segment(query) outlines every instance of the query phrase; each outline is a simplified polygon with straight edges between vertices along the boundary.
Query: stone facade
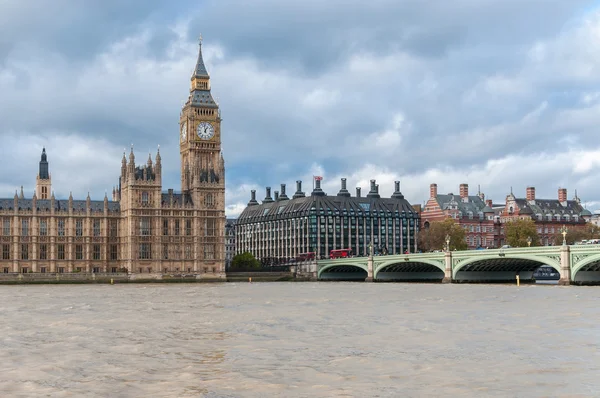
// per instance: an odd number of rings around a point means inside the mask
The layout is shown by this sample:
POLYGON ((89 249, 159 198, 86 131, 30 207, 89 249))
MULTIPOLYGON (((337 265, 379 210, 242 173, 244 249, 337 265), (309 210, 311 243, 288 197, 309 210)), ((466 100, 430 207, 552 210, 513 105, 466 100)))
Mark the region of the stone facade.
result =
POLYGON ((10 199, 0 199, 1 243, 0 272, 22 272, 60 273, 79 272, 178 273, 197 274, 219 279, 225 277, 225 170, 221 147, 220 111, 210 92, 210 78, 205 68, 200 47, 197 64, 191 79, 190 95, 181 112, 179 133, 181 169, 181 192, 162 191, 162 168, 160 152, 140 165, 136 165, 133 145, 128 159, 123 155, 118 185, 113 191, 111 202, 106 195, 103 201, 92 201, 89 196, 84 200, 74 200, 71 195, 67 200, 57 200, 52 192, 47 155, 43 149, 34 196, 26 200, 21 187, 21 195, 10 199))
POLYGON ((226 220, 225 229, 225 265, 227 270, 231 265, 232 260, 236 253, 236 240, 235 229, 236 219, 230 218, 226 220))

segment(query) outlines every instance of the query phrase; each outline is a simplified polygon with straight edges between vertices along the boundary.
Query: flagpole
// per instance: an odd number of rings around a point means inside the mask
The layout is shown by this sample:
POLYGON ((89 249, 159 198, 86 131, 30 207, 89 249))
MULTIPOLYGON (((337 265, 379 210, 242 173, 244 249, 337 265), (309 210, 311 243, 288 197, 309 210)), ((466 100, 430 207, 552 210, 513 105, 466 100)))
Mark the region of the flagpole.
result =
POLYGON ((315 186, 315 177, 313 174, 312 179, 312 189, 314 192, 315 186))

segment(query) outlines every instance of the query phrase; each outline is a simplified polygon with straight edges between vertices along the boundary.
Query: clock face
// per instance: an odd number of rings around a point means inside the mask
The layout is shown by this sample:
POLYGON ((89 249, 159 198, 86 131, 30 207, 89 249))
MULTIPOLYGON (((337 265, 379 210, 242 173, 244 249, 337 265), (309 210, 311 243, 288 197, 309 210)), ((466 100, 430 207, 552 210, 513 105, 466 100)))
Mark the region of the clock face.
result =
POLYGON ((214 135, 214 128, 211 123, 205 122, 200 122, 197 128, 197 134, 200 139, 207 140, 211 139, 214 135))
POLYGON ((184 123, 181 128, 181 140, 182 142, 186 140, 187 136, 187 125, 188 124, 184 123))

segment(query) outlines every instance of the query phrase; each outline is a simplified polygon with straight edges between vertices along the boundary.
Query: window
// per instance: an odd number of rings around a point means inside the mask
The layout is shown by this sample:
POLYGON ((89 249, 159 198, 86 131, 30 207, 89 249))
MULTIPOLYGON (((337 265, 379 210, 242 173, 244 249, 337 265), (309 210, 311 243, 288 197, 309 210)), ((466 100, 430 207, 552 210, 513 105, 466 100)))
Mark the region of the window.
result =
POLYGON ((29 220, 25 219, 24 218, 21 222, 21 228, 22 236, 28 236, 29 234, 29 220))
POLYGON ((100 220, 95 219, 94 221, 93 219, 93 236, 100 236, 100 220))
POLYGON ((205 219, 204 226, 204 236, 215 236, 215 220, 213 219, 205 219))
POLYGON ((65 236, 65 220, 63 219, 59 219, 58 222, 58 236, 65 236))
POLYGON ((215 257, 214 245, 205 245, 204 248, 204 259, 211 260, 215 258, 214 255, 215 257))
POLYGON ((79 245, 76 245, 76 250, 75 248, 76 254, 76 260, 82 260, 83 258, 83 247, 81 244, 77 244, 79 245))
POLYGON ((57 258, 60 260, 64 260, 65 258, 65 245, 63 244, 58 244, 57 249, 57 258))
POLYGON ((40 250, 39 255, 39 259, 42 260, 46 260, 47 258, 47 244, 40 244, 39 248, 40 250))
POLYGON ((4 218, 3 221, 3 235, 6 236, 10 236, 11 234, 10 228, 11 224, 11 223, 9 218, 4 218))
POLYGON ((109 233, 111 237, 117 237, 118 231, 118 225, 117 220, 110 220, 110 226, 109 233))
POLYGON ((3 244, 2 247, 2 259, 5 260, 10 260, 10 244, 3 244))
POLYGON ((192 258, 192 254, 191 245, 189 245, 189 244, 185 246, 185 259, 189 259, 188 260, 192 258))
POLYGON ((142 195, 142 205, 144 206, 148 206, 149 202, 149 196, 148 192, 143 192, 142 195))
POLYGON ((47 228, 47 220, 45 219, 40 219, 40 236, 47 236, 48 231, 47 228))
POLYGON ((151 259, 151 244, 147 243, 141 243, 139 247, 139 259, 151 259))
POLYGON ((24 260, 28 260, 29 258, 29 248, 28 244, 21 244, 21 259, 24 260))
POLYGON ((79 237, 83 236, 83 224, 82 220, 77 220, 76 223, 76 236, 79 237))
POLYGON ((186 219, 186 234, 187 236, 191 236, 192 228, 192 220, 188 219, 186 219))
POLYGON ((93 267, 92 272, 94 273, 98 273, 100 272, 100 268, 98 267, 93 267))
POLYGON ((118 260, 118 251, 116 243, 110 246, 110 260, 114 261, 117 260, 118 260))
POLYGON ((169 234, 169 221, 168 219, 164 219, 163 222, 163 234, 164 236, 168 236, 169 234))
POLYGON ((94 244, 93 247, 93 260, 99 260, 101 259, 100 246, 99 244, 94 244))
POLYGON ((41 267, 40 270, 41 273, 46 273, 46 267, 41 267))
POLYGON ((63 273, 65 272, 65 268, 63 267, 58 267, 58 273, 63 273))
POLYGON ((175 229, 174 233, 177 237, 180 233, 180 222, 179 220, 175 220, 175 229))
POLYGON ((140 220, 140 231, 142 236, 147 236, 151 235, 151 221, 150 217, 142 217, 140 220))
POLYGON ((205 206, 208 207, 212 207, 213 205, 213 195, 211 193, 207 193, 205 196, 205 206))

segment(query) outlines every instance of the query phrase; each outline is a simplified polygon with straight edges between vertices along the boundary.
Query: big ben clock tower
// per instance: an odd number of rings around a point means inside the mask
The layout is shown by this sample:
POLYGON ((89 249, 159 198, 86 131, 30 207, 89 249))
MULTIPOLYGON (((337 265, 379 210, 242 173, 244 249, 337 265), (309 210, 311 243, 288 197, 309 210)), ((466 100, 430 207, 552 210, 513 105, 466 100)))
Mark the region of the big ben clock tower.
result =
POLYGON ((221 150, 221 119, 218 105, 211 95, 210 78, 205 66, 202 53, 202 38, 201 40, 197 62, 191 77, 191 85, 189 97, 181 112, 179 126, 180 153, 181 159, 181 190, 191 200, 195 215, 194 229, 196 269, 206 272, 224 273, 225 249, 224 233, 225 225, 225 173, 224 162, 221 150))

